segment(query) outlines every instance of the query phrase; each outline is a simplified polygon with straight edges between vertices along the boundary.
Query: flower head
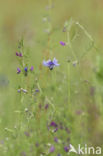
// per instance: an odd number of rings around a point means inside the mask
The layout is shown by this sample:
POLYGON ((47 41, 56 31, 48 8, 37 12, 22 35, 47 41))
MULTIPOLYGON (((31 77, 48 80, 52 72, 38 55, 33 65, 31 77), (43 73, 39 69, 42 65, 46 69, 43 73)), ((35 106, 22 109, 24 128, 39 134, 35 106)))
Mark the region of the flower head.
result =
POLYGON ((51 146, 49 152, 51 153, 55 151, 55 147, 53 146, 51 146))
POLYGON ((53 60, 53 61, 49 59, 48 61, 43 61, 43 65, 49 67, 49 68, 51 71, 54 67, 59 66, 58 61, 58 59, 57 61, 55 57, 53 60))
POLYGON ((47 110, 49 106, 49 104, 46 104, 44 108, 46 109, 44 110, 47 110))
POLYGON ((63 46, 67 45, 66 44, 65 42, 61 41, 60 40, 60 44, 63 46))
POLYGON ((19 57, 22 57, 23 56, 22 53, 19 53, 19 57))
POLYGON ((53 121, 50 123, 50 126, 55 127, 59 126, 53 121))
POLYGON ((32 72, 34 69, 34 67, 32 65, 30 69, 32 72))
POLYGON ((17 73, 18 75, 21 71, 20 68, 17 68, 17 73))
POLYGON ((16 52, 16 56, 19 56, 19 54, 20 53, 16 52))
POLYGON ((57 144, 58 142, 58 138, 56 137, 55 136, 54 140, 57 144))
POLYGON ((18 93, 22 92, 21 91, 21 89, 18 89, 18 93))
POLYGON ((69 151, 69 147, 67 146, 64 147, 65 152, 68 152, 69 151))
POLYGON ((37 94, 40 90, 39 89, 35 89, 35 91, 37 94))
POLYGON ((19 53, 20 52, 16 52, 16 56, 22 57, 23 56, 21 52, 19 53))
POLYGON ((58 130, 58 128, 54 129, 54 132, 57 132, 58 130))
POLYGON ((27 72, 28 70, 27 66, 26 68, 25 66, 24 71, 27 72))

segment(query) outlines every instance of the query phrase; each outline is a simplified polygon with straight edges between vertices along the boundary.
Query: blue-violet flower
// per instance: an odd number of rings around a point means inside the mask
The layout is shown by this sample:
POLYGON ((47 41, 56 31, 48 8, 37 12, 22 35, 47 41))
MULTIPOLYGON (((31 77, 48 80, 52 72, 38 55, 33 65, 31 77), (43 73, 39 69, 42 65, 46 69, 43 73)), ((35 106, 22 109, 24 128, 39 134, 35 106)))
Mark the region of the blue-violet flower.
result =
POLYGON ((49 59, 50 60, 45 61, 44 59, 43 64, 43 65, 49 67, 50 71, 51 70, 55 67, 61 65, 57 63, 59 62, 58 61, 55 57, 53 60, 53 61, 49 59))

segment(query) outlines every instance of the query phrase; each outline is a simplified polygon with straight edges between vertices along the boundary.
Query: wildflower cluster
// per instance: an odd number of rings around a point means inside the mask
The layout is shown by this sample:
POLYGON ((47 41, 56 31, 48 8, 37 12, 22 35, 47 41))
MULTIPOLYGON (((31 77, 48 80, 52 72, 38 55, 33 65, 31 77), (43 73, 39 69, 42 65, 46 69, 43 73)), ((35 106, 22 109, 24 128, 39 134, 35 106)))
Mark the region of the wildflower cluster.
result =
MULTIPOLYGON (((32 122, 31 119, 35 122, 38 128, 37 130, 36 127, 31 131, 35 131, 36 137, 37 135, 39 139, 37 140, 36 138, 35 143, 35 147, 38 148, 37 151, 37 156, 38 154, 43 154, 47 155, 52 153, 56 153, 56 156, 62 156, 62 153, 65 154, 69 152, 70 148, 70 134, 71 132, 68 126, 63 122, 58 121, 55 120, 56 114, 55 106, 54 105, 48 97, 47 95, 45 96, 44 92, 46 87, 44 89, 39 83, 39 77, 36 73, 38 67, 36 65, 35 69, 33 66, 30 66, 30 61, 29 64, 26 60, 25 54, 24 52, 23 41, 20 42, 18 53, 17 51, 16 54, 16 55, 19 61, 20 65, 21 66, 17 68, 17 74, 23 75, 23 78, 26 79, 26 84, 25 85, 22 83, 23 86, 20 85, 18 89, 18 93, 23 93, 23 97, 25 95, 25 98, 22 99, 26 100, 24 99, 29 99, 30 103, 29 106, 27 103, 27 107, 24 109, 26 114, 26 119, 30 122, 32 122), (51 143, 47 138, 43 137, 47 140, 43 141, 45 142, 41 141, 41 133, 43 132, 43 128, 45 127, 45 129, 46 135, 50 136, 51 140, 51 143), (32 81, 28 79, 30 72, 33 74, 33 79, 37 79, 36 80, 30 87, 28 81, 32 81), (58 147, 61 147, 62 151, 61 153, 57 151, 58 147), (41 123, 42 121, 44 127, 41 128, 40 122, 41 123), (22 87, 25 86, 25 89, 22 87), (28 98, 26 98, 27 95, 28 98)), ((48 60, 44 60, 41 62, 39 63, 43 66, 46 67, 51 71, 52 69, 53 71, 55 67, 59 67, 61 65, 60 64, 56 58, 51 59, 50 55, 49 53, 49 58, 48 60)), ((67 37, 67 42, 61 41, 57 44, 62 46, 66 46, 71 43, 69 43, 69 39, 67 37)), ((24 134, 28 137, 32 136, 28 133, 32 133, 30 132, 29 132, 25 131, 24 134)), ((78 61, 76 60, 72 62, 72 63, 74 67, 77 65, 78 61)), ((68 69, 71 61, 67 61, 69 62, 67 66, 68 69)), ((66 31, 68 31, 68 27, 66 24, 66 31)), ((70 47, 72 49, 71 44, 70 47)), ((74 56, 76 58, 75 53, 74 56)), ((53 75, 53 72, 49 72, 52 73, 53 75)), ((24 83, 25 81, 25 80, 23 81, 24 83)), ((68 89, 70 87, 69 85, 68 89)), ((70 105, 70 100, 69 103, 70 105)))
MULTIPOLYGON (((47 131, 48 135, 51 134, 49 135, 53 134, 53 136, 51 136, 53 140, 49 146, 44 150, 46 154, 47 153, 54 153, 55 151, 57 154, 57 156, 61 156, 61 154, 56 152, 56 145, 57 146, 62 146, 62 150, 64 150, 66 152, 70 151, 69 150, 69 143, 66 138, 66 140, 61 139, 62 135, 61 137, 60 131, 63 131, 68 134, 67 135, 67 139, 69 137, 70 139, 70 136, 68 136, 70 134, 70 130, 65 126, 61 123, 58 123, 58 124, 54 121, 49 122, 49 124, 48 125, 48 121, 44 121, 47 122, 47 131), (56 143, 57 145, 54 144, 56 143)), ((17 70, 17 74, 21 74, 20 73, 24 75, 24 78, 28 77, 29 72, 32 72, 35 78, 36 76, 34 71, 34 67, 33 66, 29 67, 29 63, 28 65, 25 61, 25 53, 23 52, 16 52, 16 55, 19 59, 21 67, 19 68, 18 66, 17 70)), ((38 81, 33 85, 38 87, 34 89, 34 87, 28 90, 28 88, 24 89, 23 86, 20 86, 18 90, 18 93, 23 93, 28 95, 25 96, 29 96, 31 89, 32 97, 35 97, 37 93, 42 93, 41 92, 41 88, 38 83, 38 81)), ((28 119, 28 112, 29 114, 29 116, 32 116, 34 118, 37 116, 32 115, 36 113, 35 111, 36 107, 40 108, 39 109, 39 111, 48 111, 49 106, 51 110, 50 103, 46 103, 44 106, 41 104, 39 102, 37 106, 34 106, 35 110, 34 108, 33 111, 30 112, 28 108, 28 105, 25 109, 25 111, 28 119)), ((44 60, 43 59, 42 65, 49 68, 49 70, 53 70, 56 67, 60 66, 57 59, 55 58, 52 60, 50 59, 46 61, 44 60)), ((41 147, 43 143, 41 143, 37 141, 36 144, 36 148, 37 148, 41 147)), ((28 132, 24 132, 24 134, 30 137, 29 133, 28 132)), ((33 103, 35 102, 35 98, 32 102, 33 103)), ((40 94, 41 96, 42 99, 42 95, 40 94)), ((49 118, 51 117, 49 116, 48 116, 49 118)), ((37 118, 36 120, 38 120, 37 118)), ((36 68, 35 69, 36 71, 36 68)), ((30 118, 32 117, 29 117, 30 118)))

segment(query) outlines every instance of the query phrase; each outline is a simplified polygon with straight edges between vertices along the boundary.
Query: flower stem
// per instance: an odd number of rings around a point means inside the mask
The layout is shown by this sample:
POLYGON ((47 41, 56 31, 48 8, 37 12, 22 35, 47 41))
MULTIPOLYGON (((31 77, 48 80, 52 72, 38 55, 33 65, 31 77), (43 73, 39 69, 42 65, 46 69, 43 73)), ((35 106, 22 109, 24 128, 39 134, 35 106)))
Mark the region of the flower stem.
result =
POLYGON ((68 66, 68 100, 69 108, 70 110, 71 97, 71 63, 69 61, 68 66))

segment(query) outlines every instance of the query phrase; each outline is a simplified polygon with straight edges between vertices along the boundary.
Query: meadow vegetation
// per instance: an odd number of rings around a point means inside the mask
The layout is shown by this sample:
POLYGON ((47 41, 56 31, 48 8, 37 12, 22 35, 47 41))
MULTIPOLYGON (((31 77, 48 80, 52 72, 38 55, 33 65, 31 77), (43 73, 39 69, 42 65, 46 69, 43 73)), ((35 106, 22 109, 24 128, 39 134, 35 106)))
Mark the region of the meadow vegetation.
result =
MULTIPOLYGON (((38 0, 39 1, 33 0, 28 1, 20 0, 7 0, 6 2, 1 0, 0 11, 0 90, 0 156, 57 156, 64 156, 68 155, 71 143, 77 149, 78 144, 91 146, 95 147, 99 146, 103 149, 103 67, 103 29, 103 4, 102 0, 63 0, 65 1, 57 0, 44 0, 46 1, 38 0)), ((73 156, 77 154, 72 153, 69 155, 73 156)))

